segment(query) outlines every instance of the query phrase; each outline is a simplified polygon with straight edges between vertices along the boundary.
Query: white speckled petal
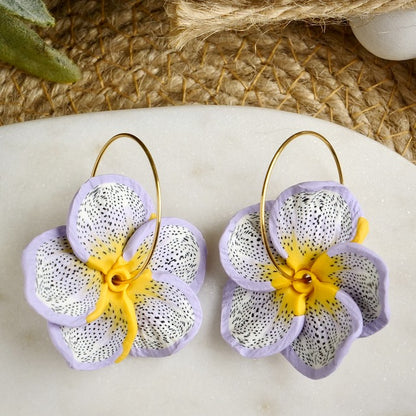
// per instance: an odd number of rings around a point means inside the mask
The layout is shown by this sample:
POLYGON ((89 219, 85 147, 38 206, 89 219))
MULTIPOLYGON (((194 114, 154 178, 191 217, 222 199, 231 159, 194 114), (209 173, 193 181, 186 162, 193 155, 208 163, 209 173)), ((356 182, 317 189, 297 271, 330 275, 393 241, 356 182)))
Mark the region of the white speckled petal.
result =
POLYGON ((387 295, 388 274, 386 264, 374 253, 360 244, 350 243, 343 243, 329 249, 327 253, 320 256, 313 265, 311 271, 315 273, 321 281, 332 283, 350 295, 361 311, 363 319, 363 332, 360 336, 367 336, 372 334, 383 328, 388 323, 389 313, 387 295))
POLYGON ((184 347, 198 332, 202 319, 202 312, 199 301, 194 291, 182 281, 169 273, 159 271, 153 273, 152 280, 143 284, 138 279, 129 289, 129 297, 134 300, 138 326, 138 332, 131 351, 132 356, 146 356, 159 357, 169 355, 184 347))
POLYGON ((49 333, 54 344, 72 368, 80 370, 91 370, 101 368, 114 362, 121 354, 123 349, 122 344, 127 334, 128 325, 123 308, 114 296, 112 301, 110 301, 102 315, 93 322, 77 327, 71 327, 49 324, 49 333))
POLYGON ((147 193, 132 179, 119 175, 102 175, 90 179, 84 183, 74 198, 70 210, 67 223, 68 238, 74 252, 81 261, 86 262, 92 257, 100 261, 106 258, 110 259, 109 263, 113 263, 121 253, 128 239, 138 227, 148 220, 153 210, 153 205, 147 193))
MULTIPOLYGON (((188 285, 196 292, 198 292, 203 283, 206 265, 206 245, 201 233, 190 223, 181 219, 173 218, 162 218, 158 241, 150 262, 148 267, 153 271, 163 271, 171 273, 180 279, 188 285)), ((150 249, 153 239, 155 227, 155 220, 151 220, 139 228, 129 240, 123 252, 123 257, 126 261, 130 261, 134 256, 139 256, 140 258, 137 264, 139 269, 145 258, 145 255, 150 249)))
POLYGON ((350 297, 340 289, 330 304, 315 303, 307 307, 303 329, 293 343, 286 349, 282 353, 296 369, 309 378, 316 379, 325 377, 334 371, 348 351, 352 342, 362 333, 362 322, 361 313, 358 307, 350 297))
POLYGON ((356 233, 358 219, 362 216, 361 209, 356 199, 345 186, 332 182, 308 182, 295 185, 284 191, 277 199, 270 212, 270 235, 274 245, 279 254, 285 258, 298 251, 303 260, 302 268, 307 268, 311 262, 333 245, 346 241, 351 241, 356 233))
POLYGON ((223 338, 242 355, 248 357, 259 357, 271 355, 279 352, 291 344, 301 330, 304 322, 304 316, 294 316, 292 311, 288 311, 285 307, 284 295, 275 291, 263 292, 251 291, 237 285, 230 279, 224 290, 222 309, 221 330, 223 338))
POLYGON ((89 268, 74 255, 67 239, 65 225, 45 232, 34 239, 23 252, 23 266, 26 280, 25 285, 26 296, 29 303, 39 313, 49 321, 59 324, 73 326, 83 324, 87 315, 93 310, 101 292, 102 274, 98 271, 89 268))
MULTIPOLYGON (((228 276, 238 284, 246 289, 260 291, 269 291, 272 287, 270 283, 273 279, 270 269, 271 261, 262 240, 260 228, 259 211, 259 203, 239 211, 231 220, 221 238, 219 246, 221 263, 228 276)), ((272 201, 267 201, 265 208, 265 213, 266 225, 268 220, 269 211, 273 203, 272 201)), ((284 263, 283 259, 275 253, 275 257, 280 263, 284 263)), ((270 247, 273 251, 273 245, 269 242, 270 247)))

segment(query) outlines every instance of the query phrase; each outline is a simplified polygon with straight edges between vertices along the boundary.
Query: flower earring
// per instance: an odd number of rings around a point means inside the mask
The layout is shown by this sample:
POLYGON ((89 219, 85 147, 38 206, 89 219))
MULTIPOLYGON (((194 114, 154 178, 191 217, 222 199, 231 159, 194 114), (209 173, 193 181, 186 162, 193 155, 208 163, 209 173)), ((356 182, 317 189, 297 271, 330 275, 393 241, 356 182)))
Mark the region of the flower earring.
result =
POLYGON ((160 185, 155 164, 146 146, 135 136, 125 133, 115 136, 106 143, 97 159, 90 179, 82 185, 72 201, 66 225, 48 231, 36 237, 24 250, 23 257, 26 296, 30 305, 47 320, 51 340, 72 368, 80 369, 96 369, 124 359, 127 355, 160 357, 172 354, 181 348, 195 336, 201 324, 202 314, 197 294, 203 282, 206 262, 206 245, 200 232, 191 224, 181 219, 161 217, 160 185), (141 186, 131 179, 120 175, 95 175, 102 156, 109 145, 121 137, 131 138, 143 148, 151 166, 156 185, 157 201, 156 212, 150 198, 141 186))
POLYGON ((344 186, 340 164, 332 146, 323 136, 314 132, 299 132, 286 140, 273 157, 265 178, 260 204, 243 209, 232 218, 220 241, 220 255, 222 264, 230 279, 225 287, 223 297, 221 331, 224 339, 244 357, 263 357, 281 352, 292 365, 305 376, 315 379, 325 377, 334 371, 347 352, 354 339, 374 334, 388 323, 387 288, 387 268, 379 257, 361 244, 368 233, 368 224, 357 201, 348 189, 344 186), (297 184, 283 191, 275 201, 266 201, 266 193, 271 172, 280 154, 290 142, 303 134, 311 134, 325 143, 331 151, 338 168, 339 182, 309 182, 297 184))

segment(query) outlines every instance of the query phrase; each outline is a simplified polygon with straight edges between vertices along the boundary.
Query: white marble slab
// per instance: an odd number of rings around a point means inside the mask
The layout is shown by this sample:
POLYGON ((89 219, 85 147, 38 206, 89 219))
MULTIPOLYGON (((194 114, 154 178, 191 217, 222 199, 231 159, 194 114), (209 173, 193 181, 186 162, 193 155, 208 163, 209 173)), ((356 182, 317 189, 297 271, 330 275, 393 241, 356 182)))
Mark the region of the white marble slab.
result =
MULTIPOLYGON (((0 415, 179 415, 183 416, 226 415, 396 415, 415 414, 414 400, 416 333, 416 168, 392 151, 356 133, 324 121, 266 109, 194 106, 90 114, 29 122, 0 128, 0 242, 2 271, 0 277, 0 415), (313 381, 301 376, 281 355, 254 360, 241 357, 222 340, 219 330, 221 292, 227 278, 220 265, 217 244, 226 223, 237 210, 259 201, 262 183, 269 162, 278 145, 293 132, 311 128, 327 136, 337 150, 343 167, 346 185, 356 194, 372 227, 366 245, 383 257, 390 268, 390 301, 392 316, 389 326, 374 336, 356 341, 338 370, 326 379, 313 381), (78 372, 70 369, 49 341, 44 320, 27 305, 23 295, 23 277, 20 265, 21 251, 32 238, 43 231, 65 223, 70 202, 77 189, 89 176, 97 152, 109 137, 124 130, 142 137, 153 154, 161 179, 164 216, 178 216, 193 222, 204 233, 209 249, 206 281, 199 295, 205 316, 199 334, 186 348, 171 357, 160 359, 128 358, 121 363, 95 372, 78 372)), ((291 144, 274 173, 269 196, 274 197, 287 186, 304 180, 337 179, 335 166, 325 146, 309 136, 291 144)), ((100 167, 100 173, 122 173, 133 177, 153 193, 150 169, 138 146, 127 140, 113 144, 100 167)))

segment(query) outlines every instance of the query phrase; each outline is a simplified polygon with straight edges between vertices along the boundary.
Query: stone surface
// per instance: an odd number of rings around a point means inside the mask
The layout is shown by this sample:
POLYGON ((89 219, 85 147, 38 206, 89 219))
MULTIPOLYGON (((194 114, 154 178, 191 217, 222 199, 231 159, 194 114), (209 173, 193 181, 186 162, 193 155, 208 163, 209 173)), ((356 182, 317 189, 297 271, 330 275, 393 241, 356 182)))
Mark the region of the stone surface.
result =
POLYGON ((400 10, 392 12, 363 18, 356 18, 350 22, 353 32, 357 38, 364 47, 375 55, 387 60, 404 60, 416 58, 416 10, 400 10))
MULTIPOLYGON (((0 127, 0 241, 2 269, 0 291, 0 385, 2 392, 0 414, 9 415, 95 415, 132 414, 198 416, 213 415, 295 415, 410 414, 414 412, 413 387, 415 378, 414 347, 416 343, 415 297, 416 291, 416 169, 411 163, 383 146, 343 127, 313 118, 266 109, 195 106, 99 113, 42 120, 0 127), (343 167, 345 183, 358 198, 370 223, 370 232, 366 245, 383 257, 390 269, 390 301, 392 316, 390 324, 376 335, 356 341, 338 370, 326 379, 314 382, 297 373, 281 355, 253 360, 241 357, 222 340, 219 329, 221 297, 226 276, 219 263, 218 241, 228 221, 237 210, 259 201, 266 168, 278 146, 291 134, 308 128, 325 135, 335 147, 343 167), (21 251, 38 233, 65 223, 72 196, 90 174, 97 153, 108 138, 122 131, 133 133, 143 139, 154 156, 160 175, 164 216, 178 216, 194 223, 204 233, 209 250, 206 280, 200 294, 204 317, 200 332, 190 344, 176 355, 161 359, 128 358, 121 363, 95 372, 79 372, 69 369, 48 338, 45 321, 28 306, 23 295, 24 280, 20 265, 21 251)), ((294 141, 278 161, 267 195, 272 199, 289 185, 306 180, 337 180, 336 168, 328 150, 314 138, 307 136, 294 141)), ((126 139, 112 144, 99 167, 99 173, 120 173, 133 177, 154 195, 151 171, 145 157, 135 143, 126 139)))

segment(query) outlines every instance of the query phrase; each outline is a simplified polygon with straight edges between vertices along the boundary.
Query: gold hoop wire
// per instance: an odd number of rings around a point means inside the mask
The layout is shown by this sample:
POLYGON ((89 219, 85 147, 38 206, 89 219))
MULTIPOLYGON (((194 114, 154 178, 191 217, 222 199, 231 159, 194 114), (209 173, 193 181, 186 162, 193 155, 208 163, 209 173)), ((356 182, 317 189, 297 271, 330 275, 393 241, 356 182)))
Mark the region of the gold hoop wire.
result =
POLYGON ((92 170, 91 177, 95 176, 101 159, 109 146, 115 141, 123 137, 131 139, 140 145, 140 146, 145 153, 151 167, 155 183, 157 204, 156 205, 156 224, 152 244, 147 256, 142 266, 136 274, 132 278, 120 281, 117 283, 130 283, 139 277, 139 276, 147 267, 154 253, 157 243, 159 235, 161 222, 161 194, 159 177, 155 163, 150 152, 144 143, 137 137, 129 133, 119 133, 108 140, 101 149, 97 157, 92 170))
POLYGON ((329 141, 322 135, 313 131, 300 131, 291 136, 279 147, 271 161, 266 174, 263 185, 260 202, 260 227, 262 240, 270 259, 275 267, 284 275, 288 277, 287 275, 277 262, 274 257, 267 239, 265 220, 265 209, 266 195, 272 171, 278 159, 287 146, 294 140, 299 137, 305 135, 311 135, 322 141, 329 149, 336 164, 340 184, 343 184, 343 176, 341 166, 335 150, 329 141))

